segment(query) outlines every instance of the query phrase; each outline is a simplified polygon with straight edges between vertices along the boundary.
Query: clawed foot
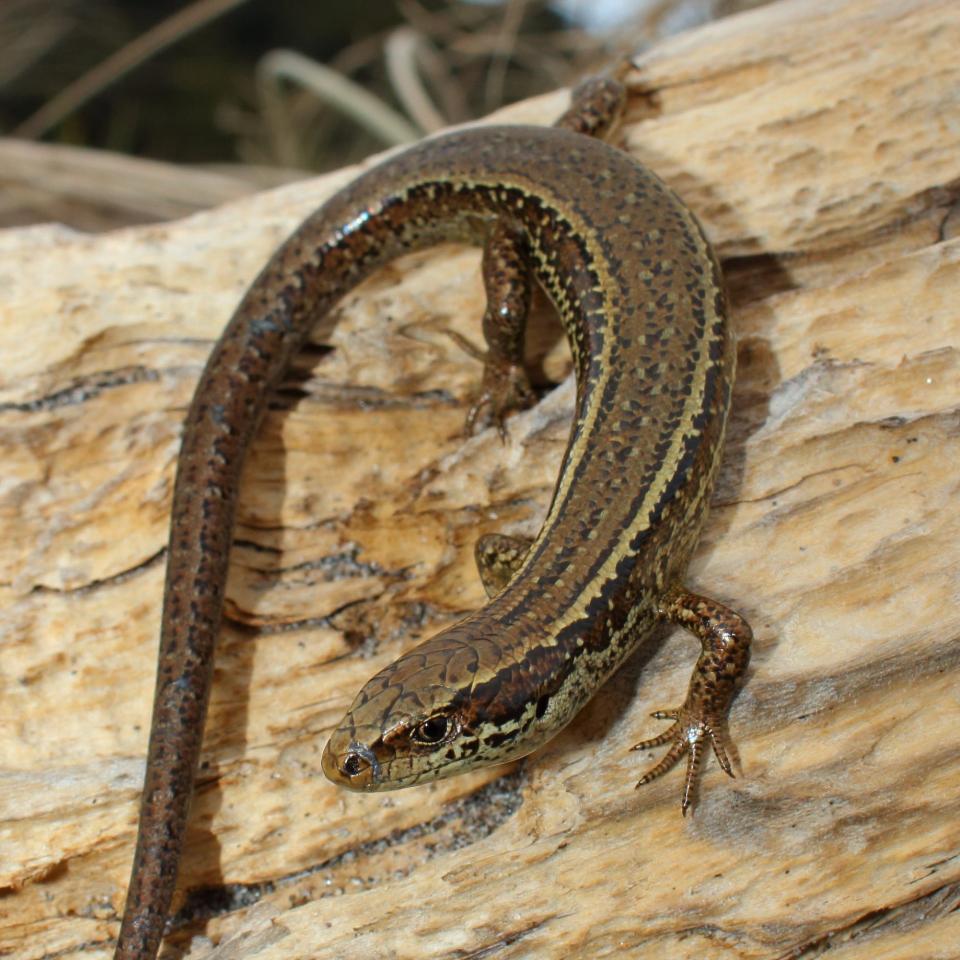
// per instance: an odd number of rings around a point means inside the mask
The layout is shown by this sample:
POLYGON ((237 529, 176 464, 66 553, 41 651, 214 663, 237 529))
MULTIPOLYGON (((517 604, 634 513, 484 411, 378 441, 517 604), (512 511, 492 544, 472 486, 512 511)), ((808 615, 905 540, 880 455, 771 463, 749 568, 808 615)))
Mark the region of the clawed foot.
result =
POLYGON ((675 721, 671 727, 656 737, 638 743, 631 748, 636 751, 649 749, 669 743, 670 748, 665 756, 637 781, 637 788, 661 776, 677 764, 686 752, 688 756, 686 776, 681 803, 682 812, 684 816, 691 804, 692 792, 702 760, 704 744, 710 743, 721 767, 730 777, 734 775, 727 753, 733 753, 725 716, 709 716, 704 711, 691 708, 685 705, 678 710, 658 711, 651 714, 655 719, 667 719, 675 721))
POLYGON ((446 330, 447 335, 470 356, 484 364, 480 395, 468 412, 464 431, 467 436, 472 436, 491 426, 496 426, 502 439, 506 438, 505 420, 510 414, 533 406, 537 398, 523 365, 495 360, 488 351, 482 350, 454 330, 446 330))
POLYGON ((484 372, 480 396, 470 409, 466 419, 465 428, 466 435, 473 435, 490 426, 496 426, 502 439, 506 437, 505 421, 509 414, 532 406, 537 401, 524 368, 516 365, 494 366, 488 362, 484 372))

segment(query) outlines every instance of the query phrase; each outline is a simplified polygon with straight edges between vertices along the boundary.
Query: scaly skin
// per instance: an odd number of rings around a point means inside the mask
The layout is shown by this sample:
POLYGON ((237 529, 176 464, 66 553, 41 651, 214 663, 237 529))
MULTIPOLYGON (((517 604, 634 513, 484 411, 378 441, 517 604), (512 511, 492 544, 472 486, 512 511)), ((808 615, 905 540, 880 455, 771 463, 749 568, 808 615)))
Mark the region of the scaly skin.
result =
MULTIPOLYGON (((399 659, 366 684, 324 751, 323 767, 330 779, 353 789, 392 789, 527 754, 560 730, 620 663, 666 618, 694 629, 704 646, 687 698, 669 735, 671 763, 689 751, 684 810, 703 744, 712 742, 725 768, 725 717, 749 655, 750 627, 717 603, 690 595, 679 586, 706 511, 724 434, 735 362, 718 266, 695 218, 652 173, 613 148, 569 130, 517 126, 463 131, 419 145, 364 175, 328 201, 280 247, 245 296, 207 362, 186 421, 174 497, 156 693, 136 854, 115 960, 151 960, 156 954, 174 889, 211 683, 241 467, 267 399, 314 323, 363 278, 398 254, 449 239, 480 241, 492 228, 499 239, 488 251, 486 277, 492 307, 485 322, 487 371, 476 420, 493 423, 530 399, 519 355, 528 296, 516 287, 529 269, 557 306, 573 351, 578 388, 574 423, 548 518, 532 547, 504 540, 496 595, 486 606, 399 659)), ((563 125, 586 133, 602 130, 623 96, 616 84, 587 87, 586 108, 566 114, 563 125)))

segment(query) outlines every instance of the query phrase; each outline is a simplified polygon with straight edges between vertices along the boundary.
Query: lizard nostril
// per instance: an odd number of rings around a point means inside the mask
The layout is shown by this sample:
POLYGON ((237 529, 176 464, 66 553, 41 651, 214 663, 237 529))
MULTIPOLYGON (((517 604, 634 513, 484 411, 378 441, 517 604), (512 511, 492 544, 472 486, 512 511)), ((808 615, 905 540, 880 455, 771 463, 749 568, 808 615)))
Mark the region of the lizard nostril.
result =
POLYGON ((345 775, 351 778, 355 777, 371 765, 368 760, 356 753, 350 752, 344 759, 341 765, 341 772, 345 775))
POLYGON ((348 744, 343 742, 345 738, 337 739, 336 734, 325 747, 322 758, 322 768, 325 776, 333 782, 354 790, 382 789, 379 785, 382 780, 382 772, 380 764, 373 750, 365 744, 357 740, 350 740, 348 744))

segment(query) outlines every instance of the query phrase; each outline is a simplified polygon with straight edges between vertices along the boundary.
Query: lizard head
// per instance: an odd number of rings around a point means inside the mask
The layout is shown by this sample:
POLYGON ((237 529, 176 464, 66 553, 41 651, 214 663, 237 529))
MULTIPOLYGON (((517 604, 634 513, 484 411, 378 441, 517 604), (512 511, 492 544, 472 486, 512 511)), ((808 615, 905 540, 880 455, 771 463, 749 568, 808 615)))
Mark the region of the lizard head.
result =
POLYGON ((497 668, 503 657, 502 646, 491 640, 478 640, 473 635, 477 627, 462 621, 411 651, 380 671, 365 684, 326 745, 322 759, 323 772, 332 782, 349 789, 363 791, 389 790, 450 776, 469 768, 504 762, 529 753, 545 739, 536 728, 537 704, 522 690, 500 681, 497 668))

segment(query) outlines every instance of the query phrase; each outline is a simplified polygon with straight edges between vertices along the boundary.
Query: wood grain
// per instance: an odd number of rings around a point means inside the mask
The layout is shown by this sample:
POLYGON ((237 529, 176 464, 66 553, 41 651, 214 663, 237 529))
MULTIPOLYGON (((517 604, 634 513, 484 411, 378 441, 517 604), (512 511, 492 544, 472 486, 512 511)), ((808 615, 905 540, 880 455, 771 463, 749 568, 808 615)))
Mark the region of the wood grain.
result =
MULTIPOLYGON (((480 368, 447 334, 452 329, 476 340, 482 302, 477 251, 447 247, 400 261, 345 299, 333 341, 306 350, 276 398, 248 465, 205 756, 182 875, 182 913, 167 943, 192 958, 601 958, 951 958, 960 939, 960 513, 956 507, 960 456, 960 11, 952 0, 780 3, 677 38, 638 60, 625 139, 629 149, 664 175, 701 216, 723 255, 735 305, 740 365, 732 432, 716 500, 689 582, 742 610, 758 634, 751 676, 732 713, 743 775, 733 782, 709 765, 693 817, 680 818, 678 773, 634 793, 644 763, 628 747, 659 729, 647 712, 679 701, 695 654, 691 640, 676 632, 624 669, 566 732, 525 763, 385 796, 340 793, 319 774, 324 737, 367 675, 484 597, 470 559, 474 540, 485 531, 533 532, 546 509, 569 424, 573 386, 568 380, 511 423, 509 438, 459 435, 480 368)), ((202 363, 238 298, 280 237, 356 171, 343 171, 171 223, 89 237, 54 226, 0 232, 0 518, 0 891, 0 957, 109 957, 129 868, 153 680, 167 516, 180 421, 202 363)), ((561 380, 569 364, 556 327, 541 317, 532 358, 543 379, 561 380)), ((500 115, 547 123, 565 103, 558 93, 500 115)))

